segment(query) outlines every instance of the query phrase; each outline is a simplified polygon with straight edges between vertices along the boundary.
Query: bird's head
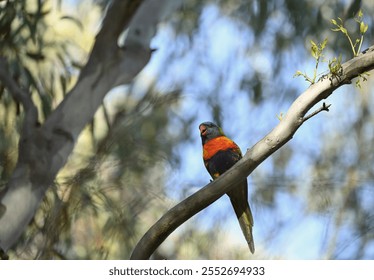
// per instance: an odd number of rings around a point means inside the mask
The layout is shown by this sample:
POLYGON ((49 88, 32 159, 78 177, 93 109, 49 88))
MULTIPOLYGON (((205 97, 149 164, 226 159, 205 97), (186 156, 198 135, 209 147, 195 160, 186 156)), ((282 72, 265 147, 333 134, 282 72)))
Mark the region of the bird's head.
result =
POLYGON ((224 134, 221 128, 215 124, 211 122, 204 122, 199 125, 200 134, 202 141, 203 144, 210 140, 220 136, 224 136, 224 134))

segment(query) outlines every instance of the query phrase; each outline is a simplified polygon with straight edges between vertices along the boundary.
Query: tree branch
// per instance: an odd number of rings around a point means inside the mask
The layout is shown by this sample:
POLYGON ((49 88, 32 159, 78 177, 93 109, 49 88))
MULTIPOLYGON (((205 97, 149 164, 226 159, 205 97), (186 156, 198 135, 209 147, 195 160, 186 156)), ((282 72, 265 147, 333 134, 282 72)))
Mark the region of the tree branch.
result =
POLYGON ((25 109, 26 110, 31 109, 29 108, 35 107, 31 100, 30 95, 27 91, 25 91, 19 87, 17 83, 9 76, 9 70, 8 72, 7 62, 5 57, 0 57, 0 79, 5 87, 8 88, 9 91, 13 97, 15 101, 16 101, 22 104, 25 109))
MULTIPOLYGON (((58 172, 64 165, 73 148, 78 136, 85 126, 93 117, 107 92, 114 86, 114 82, 121 73, 116 71, 121 62, 118 56, 119 50, 115 36, 127 28, 141 1, 114 0, 103 21, 102 29, 97 37, 88 61, 82 70, 76 85, 56 109, 51 114, 43 125, 35 130, 26 138, 23 132, 19 143, 19 157, 15 168, 5 188, 0 195, 0 205, 3 210, 0 219, 0 247, 5 251, 16 242, 23 231, 33 217, 47 189, 52 183, 58 172), (131 3, 135 1, 138 5, 131 3), (109 47, 105 48, 106 43, 109 47)), ((17 92, 17 97, 25 99, 24 94, 17 92)))
POLYGON ((324 101, 323 104, 320 108, 303 118, 303 123, 305 122, 314 116, 323 111, 327 111, 327 112, 329 111, 329 107, 331 107, 331 104, 326 105, 326 104, 324 101))
POLYGON ((218 178, 178 204, 162 216, 145 234, 137 244, 132 253, 131 259, 148 259, 162 242, 178 227, 194 215, 211 204, 230 190, 238 182, 248 177, 257 166, 291 139, 298 129, 305 121, 305 115, 311 108, 319 102, 332 94, 334 90, 347 83, 360 74, 370 70, 374 69, 374 45, 365 52, 343 64, 340 75, 328 75, 326 79, 322 79, 311 86, 293 102, 284 118, 280 122, 273 130, 246 152, 243 158, 230 169, 218 178))
POLYGON ((38 117, 37 109, 33 102, 31 98, 31 94, 25 90, 19 87, 17 83, 10 76, 8 69, 7 62, 6 58, 0 56, 0 80, 3 84, 9 91, 13 97, 15 101, 21 103, 24 109, 26 114, 25 118, 27 123, 24 126, 24 133, 29 134, 30 129, 32 129, 36 125, 37 121, 37 115, 38 117), (26 130, 28 132, 25 132, 25 128, 26 130))
MULTIPOLYGON (((101 30, 98 34, 87 63, 81 72, 77 83, 55 110, 51 114, 42 126, 35 128, 30 136, 26 138, 21 135, 21 139, 19 143, 19 157, 14 171, 5 188, 0 191, 0 248, 6 250, 16 242, 34 215, 47 189, 52 183, 58 172, 65 164, 81 131, 92 119, 96 111, 102 103, 104 97, 112 88, 120 84, 130 82, 143 68, 149 61, 151 54, 149 47, 150 41, 156 30, 157 24, 165 14, 165 11, 170 12, 179 6, 171 4, 181 0, 113 0, 104 18, 101 30), (137 32, 130 36, 131 40, 125 43, 124 48, 118 45, 118 40, 121 33, 127 29, 138 27, 147 32, 144 40, 135 40, 137 32), (133 19, 138 12, 148 18, 143 21, 133 19)), ((23 92, 15 91, 16 97, 22 99, 29 106, 23 92)))

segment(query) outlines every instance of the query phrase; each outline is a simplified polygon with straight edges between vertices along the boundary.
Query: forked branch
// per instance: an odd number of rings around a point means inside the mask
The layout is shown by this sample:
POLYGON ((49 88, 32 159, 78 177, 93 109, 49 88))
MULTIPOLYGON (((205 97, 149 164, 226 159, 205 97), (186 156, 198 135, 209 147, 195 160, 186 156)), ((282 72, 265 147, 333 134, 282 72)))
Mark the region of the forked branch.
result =
POLYGON ((331 104, 326 105, 326 104, 327 103, 323 102, 322 106, 318 109, 313 112, 305 117, 304 116, 303 122, 305 122, 319 113, 323 111, 327 111, 328 113, 330 106, 331 108, 331 104))

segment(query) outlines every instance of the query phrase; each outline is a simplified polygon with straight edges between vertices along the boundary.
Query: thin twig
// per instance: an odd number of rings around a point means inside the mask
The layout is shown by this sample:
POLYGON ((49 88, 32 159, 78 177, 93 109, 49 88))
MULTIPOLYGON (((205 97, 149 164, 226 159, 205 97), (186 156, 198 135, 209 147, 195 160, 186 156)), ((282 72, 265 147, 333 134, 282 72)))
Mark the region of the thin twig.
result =
POLYGON ((303 123, 309 119, 316 115, 322 111, 327 111, 328 113, 329 109, 329 106, 330 108, 331 104, 326 105, 325 101, 324 103, 323 101, 322 107, 321 107, 312 113, 307 116, 303 118, 303 123))
POLYGON ((37 109, 33 102, 31 98, 31 94, 19 86, 14 79, 11 78, 7 69, 7 63, 6 58, 0 56, 0 80, 3 84, 9 91, 13 97, 15 101, 21 103, 27 115, 26 119, 27 127, 31 124, 37 124, 37 109))
POLYGON ((7 70, 7 62, 5 58, 1 56, 0 61, 0 79, 3 84, 9 91, 12 95, 15 100, 20 103, 24 106, 25 110, 28 108, 30 100, 29 101, 28 93, 20 88, 14 80, 9 76, 9 72, 7 70))

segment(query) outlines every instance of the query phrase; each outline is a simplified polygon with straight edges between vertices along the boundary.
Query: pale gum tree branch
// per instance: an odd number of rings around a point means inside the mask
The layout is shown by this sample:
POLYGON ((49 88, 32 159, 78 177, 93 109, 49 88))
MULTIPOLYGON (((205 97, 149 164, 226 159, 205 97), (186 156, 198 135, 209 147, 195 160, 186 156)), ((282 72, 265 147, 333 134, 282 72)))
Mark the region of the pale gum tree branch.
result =
MULTIPOLYGON (((58 172, 65 164, 72 151, 78 137, 83 129, 92 119, 107 93, 113 88, 118 85, 131 82, 149 61, 151 55, 150 42, 156 31, 157 25, 163 18, 177 8, 183 2, 180 0, 114 0, 108 9, 86 65, 82 70, 76 84, 66 97, 40 127, 34 123, 27 126, 30 132, 27 136, 21 135, 18 161, 9 181, 4 188, 0 190, 0 250, 7 250, 16 243, 22 233, 33 217, 41 202, 47 189, 51 186, 58 172), (128 33, 122 46, 118 44, 120 36, 126 29, 128 33)), ((25 93, 16 91, 15 99, 25 98, 25 93)), ((4 84, 9 90, 14 92, 11 85, 4 84)), ((21 102, 26 107, 26 102, 21 102)))
POLYGON ((273 130, 246 152, 242 159, 238 162, 229 170, 215 180, 210 183, 175 206, 166 213, 148 230, 137 244, 132 253, 131 259, 148 259, 163 241, 178 227, 190 218, 211 204, 230 190, 238 182, 246 178, 266 159, 280 148, 291 139, 298 129, 309 117, 305 118, 305 116, 312 107, 322 100, 330 96, 336 89, 345 84, 351 83, 351 80, 368 71, 374 69, 374 45, 368 49, 368 50, 343 64, 339 75, 327 75, 311 86, 294 101, 290 107, 287 113, 273 130))

